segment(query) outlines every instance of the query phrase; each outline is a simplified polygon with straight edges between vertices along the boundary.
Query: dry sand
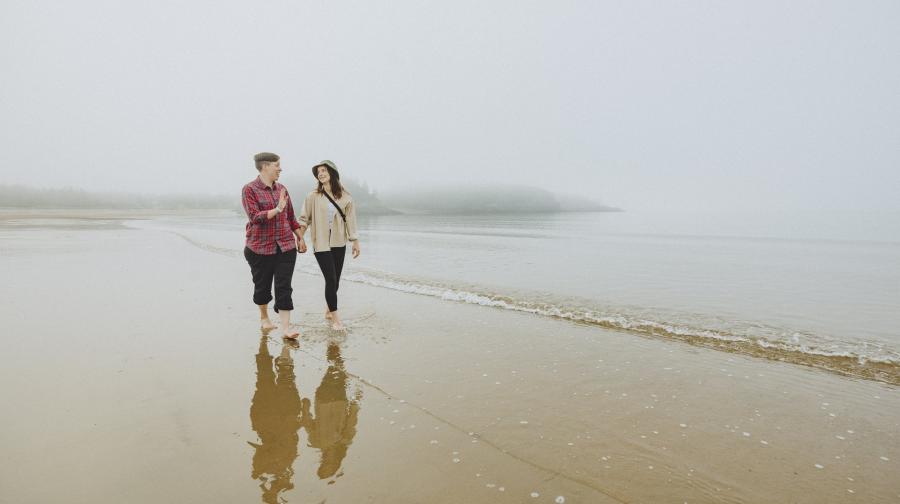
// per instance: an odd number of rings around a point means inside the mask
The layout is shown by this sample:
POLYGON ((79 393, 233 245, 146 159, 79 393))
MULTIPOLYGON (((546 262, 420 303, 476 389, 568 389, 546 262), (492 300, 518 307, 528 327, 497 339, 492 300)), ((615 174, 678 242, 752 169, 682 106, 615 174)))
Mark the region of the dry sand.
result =
POLYGON ((261 337, 250 296, 249 270, 238 252, 203 247, 170 233, 129 229, 110 221, 69 220, 71 226, 21 220, 0 227, 0 271, 4 280, 0 310, 3 328, 3 414, 0 427, 4 456, 0 465, 0 503, 190 502, 405 503, 540 502, 594 503, 617 502, 900 502, 900 394, 895 386, 843 377, 801 367, 644 338, 556 320, 399 293, 347 282, 341 285, 341 307, 352 330, 337 335, 322 324, 322 279, 300 273, 294 278, 296 313, 303 336, 297 348, 284 347, 279 337, 261 337))

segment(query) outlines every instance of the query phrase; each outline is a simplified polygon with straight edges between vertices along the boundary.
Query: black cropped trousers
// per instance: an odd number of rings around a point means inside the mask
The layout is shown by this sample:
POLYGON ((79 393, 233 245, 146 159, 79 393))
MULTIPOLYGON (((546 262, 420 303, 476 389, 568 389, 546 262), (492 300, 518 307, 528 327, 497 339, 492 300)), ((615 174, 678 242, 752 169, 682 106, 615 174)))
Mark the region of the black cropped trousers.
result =
POLYGON ((293 310, 292 293, 291 283, 296 261, 297 253, 295 249, 283 251, 276 247, 276 253, 269 255, 257 254, 245 246, 244 255, 250 267, 254 285, 253 302, 258 305, 267 305, 273 298, 272 293, 273 281, 274 283, 275 298, 274 310, 293 310))

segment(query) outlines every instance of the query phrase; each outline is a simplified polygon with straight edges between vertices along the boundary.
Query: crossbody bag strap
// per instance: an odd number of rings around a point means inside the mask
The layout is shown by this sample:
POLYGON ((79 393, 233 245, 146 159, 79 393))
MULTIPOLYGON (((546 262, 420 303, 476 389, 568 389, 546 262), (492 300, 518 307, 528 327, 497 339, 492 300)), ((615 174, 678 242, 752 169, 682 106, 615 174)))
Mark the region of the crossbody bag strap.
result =
POLYGON ((344 221, 345 223, 346 221, 346 217, 344 213, 339 206, 327 193, 323 191, 322 193, 331 203, 336 209, 344 221))

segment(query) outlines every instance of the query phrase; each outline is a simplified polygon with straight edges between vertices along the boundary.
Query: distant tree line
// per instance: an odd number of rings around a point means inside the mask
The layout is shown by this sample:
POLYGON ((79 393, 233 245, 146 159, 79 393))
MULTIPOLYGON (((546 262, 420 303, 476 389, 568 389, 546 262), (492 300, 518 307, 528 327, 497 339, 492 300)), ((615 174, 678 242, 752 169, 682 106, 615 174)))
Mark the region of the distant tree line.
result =
MULTIPOLYGON (((619 209, 606 206, 584 198, 559 196, 543 189, 519 186, 479 187, 464 186, 424 189, 379 195, 364 182, 342 179, 344 186, 351 193, 359 213, 363 215, 373 215, 399 213, 454 214, 543 213, 582 211, 619 211, 619 209)), ((229 209, 242 212, 239 195, 223 195, 175 194, 159 195, 91 192, 76 188, 46 189, 0 184, 0 207, 63 209, 229 209)), ((281 180, 290 190, 297 213, 306 194, 316 186, 314 179, 288 175, 281 180)))
MULTIPOLYGON (((239 194, 229 195, 171 194, 153 195, 141 194, 92 192, 75 188, 45 189, 16 185, 0 184, 0 208, 90 209, 230 209, 242 211, 239 194)), ((352 180, 342 180, 344 185, 352 195, 360 213, 375 214, 397 213, 382 204, 377 195, 365 182, 359 183, 352 180)), ((290 190, 295 207, 302 205, 303 198, 314 186, 314 180, 300 182, 300 180, 283 181, 290 190)))
POLYGON ((240 200, 232 196, 187 194, 151 195, 143 194, 91 192, 76 188, 46 189, 34 188, 25 186, 0 184, 0 207, 24 208, 73 209, 240 209, 240 200))

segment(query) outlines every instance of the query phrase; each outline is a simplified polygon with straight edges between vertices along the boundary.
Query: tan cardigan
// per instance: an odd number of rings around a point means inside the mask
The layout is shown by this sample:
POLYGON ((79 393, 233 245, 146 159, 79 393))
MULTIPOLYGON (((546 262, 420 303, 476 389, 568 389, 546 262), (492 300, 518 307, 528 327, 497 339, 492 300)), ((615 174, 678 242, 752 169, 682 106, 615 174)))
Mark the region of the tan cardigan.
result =
POLYGON ((321 252, 328 251, 333 247, 339 247, 346 246, 347 241, 356 241, 358 238, 356 220, 355 206, 349 193, 344 191, 341 198, 336 200, 347 219, 346 225, 338 212, 335 211, 331 231, 328 224, 328 207, 332 205, 325 195, 321 194, 314 190, 306 196, 299 218, 299 222, 302 226, 310 228, 311 241, 313 252, 321 252))

